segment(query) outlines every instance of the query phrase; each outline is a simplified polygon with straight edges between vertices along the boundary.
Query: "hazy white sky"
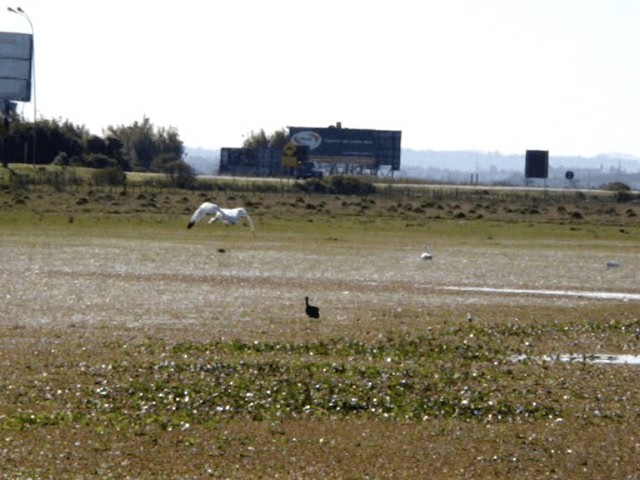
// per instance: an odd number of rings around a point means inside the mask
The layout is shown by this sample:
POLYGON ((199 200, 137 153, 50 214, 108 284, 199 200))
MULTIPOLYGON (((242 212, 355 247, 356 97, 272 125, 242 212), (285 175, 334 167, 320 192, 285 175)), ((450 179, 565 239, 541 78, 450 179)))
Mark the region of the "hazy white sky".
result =
MULTIPOLYGON (((0 31, 30 32, 27 21, 5 8, 20 6, 30 16, 35 32, 36 97, 38 117, 66 119, 99 134, 109 125, 129 125, 147 116, 156 127, 175 127, 187 147, 239 147, 247 134, 262 129, 269 133, 287 126, 326 126, 341 122, 343 127, 403 130, 402 148, 445 150, 473 150, 521 153, 528 149, 545 149, 556 155, 594 155, 614 152, 640 156, 640 0, 313 0, 154 1, 130 0, 91 1, 83 0, 0 0, 0 31)), ((18 107, 29 120, 33 116, 33 103, 18 107)))

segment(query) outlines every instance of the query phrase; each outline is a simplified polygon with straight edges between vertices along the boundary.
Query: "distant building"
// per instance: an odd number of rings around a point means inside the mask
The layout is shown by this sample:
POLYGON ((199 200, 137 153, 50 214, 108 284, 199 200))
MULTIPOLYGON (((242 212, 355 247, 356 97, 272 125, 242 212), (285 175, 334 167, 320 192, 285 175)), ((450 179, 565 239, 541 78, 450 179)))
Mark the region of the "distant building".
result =
POLYGON ((327 174, 391 174, 400 169, 401 139, 401 131, 391 131, 343 128, 339 124, 326 128, 304 127, 288 127, 289 135, 284 149, 261 148, 257 149, 239 148, 221 148, 219 174, 224 175, 257 176, 294 176, 296 171, 293 167, 294 163, 312 162, 315 169, 327 174))
POLYGON ((282 150, 263 147, 258 149, 246 148, 222 148, 220 154, 219 175, 243 176, 281 176, 285 175, 285 170, 282 166, 282 150))

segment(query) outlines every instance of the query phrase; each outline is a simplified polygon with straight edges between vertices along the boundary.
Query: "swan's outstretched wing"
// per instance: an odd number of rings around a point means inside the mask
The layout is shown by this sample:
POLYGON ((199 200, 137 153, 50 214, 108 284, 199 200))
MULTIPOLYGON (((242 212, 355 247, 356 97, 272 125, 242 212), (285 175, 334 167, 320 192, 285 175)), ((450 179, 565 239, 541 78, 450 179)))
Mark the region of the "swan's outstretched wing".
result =
POLYGON ((187 228, 191 228, 198 222, 207 215, 219 211, 218 205, 208 202, 203 202, 193 214, 190 219, 189 224, 188 222, 187 228))
POLYGON ((256 231, 255 230, 253 222, 247 211, 245 209, 241 209, 242 216, 246 217, 250 227, 250 229, 252 233, 256 231))

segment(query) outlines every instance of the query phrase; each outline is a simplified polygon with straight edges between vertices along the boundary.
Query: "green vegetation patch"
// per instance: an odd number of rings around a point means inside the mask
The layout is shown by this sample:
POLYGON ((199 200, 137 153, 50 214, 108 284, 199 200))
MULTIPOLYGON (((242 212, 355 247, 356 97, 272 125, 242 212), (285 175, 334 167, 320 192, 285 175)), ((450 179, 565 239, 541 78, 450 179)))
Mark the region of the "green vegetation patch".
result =
MULTIPOLYGON (((634 416, 633 406, 606 390, 632 373, 627 370, 584 364, 552 364, 534 361, 515 362, 511 355, 530 351, 528 346, 562 334, 577 338, 594 335, 621 338, 639 338, 640 322, 637 318, 603 324, 594 322, 563 323, 549 320, 539 324, 444 327, 430 328, 428 335, 379 338, 376 342, 342 338, 300 342, 185 341, 173 342, 157 338, 87 344, 78 355, 65 347, 37 352, 26 365, 17 359, 13 374, 2 378, 3 397, 0 427, 8 431, 60 425, 85 425, 100 430, 127 428, 168 430, 210 425, 235 419, 270 421, 289 419, 332 419, 353 417, 383 420, 423 421, 436 418, 480 422, 509 422, 542 419, 572 418, 583 416, 621 422, 634 416), (592 408, 594 395, 600 398, 592 408)), ((76 339, 69 345, 79 346, 76 339)))

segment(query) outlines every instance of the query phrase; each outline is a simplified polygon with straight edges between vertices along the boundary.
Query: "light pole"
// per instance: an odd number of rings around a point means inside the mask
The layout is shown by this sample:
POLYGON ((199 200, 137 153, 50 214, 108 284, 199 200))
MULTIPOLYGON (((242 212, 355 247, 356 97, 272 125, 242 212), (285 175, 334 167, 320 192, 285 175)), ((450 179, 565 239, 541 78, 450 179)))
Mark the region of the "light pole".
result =
POLYGON ((33 93, 33 144, 32 151, 33 165, 35 168, 36 162, 36 149, 37 141, 36 122, 37 118, 36 95, 36 84, 35 61, 35 37, 33 24, 27 13, 20 7, 13 8, 8 6, 6 10, 19 15, 26 19, 31 30, 32 39, 31 44, 32 77, 33 93))

